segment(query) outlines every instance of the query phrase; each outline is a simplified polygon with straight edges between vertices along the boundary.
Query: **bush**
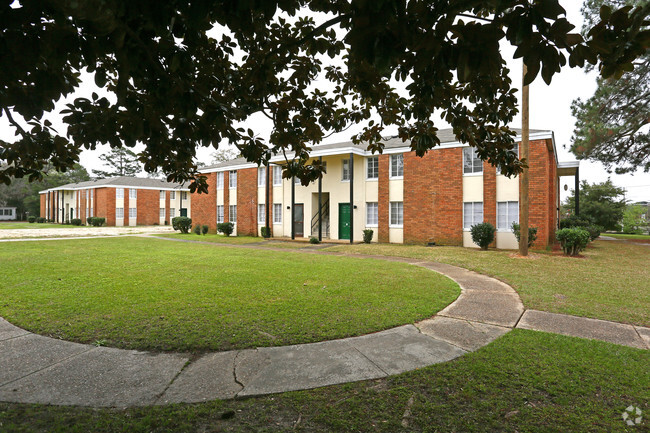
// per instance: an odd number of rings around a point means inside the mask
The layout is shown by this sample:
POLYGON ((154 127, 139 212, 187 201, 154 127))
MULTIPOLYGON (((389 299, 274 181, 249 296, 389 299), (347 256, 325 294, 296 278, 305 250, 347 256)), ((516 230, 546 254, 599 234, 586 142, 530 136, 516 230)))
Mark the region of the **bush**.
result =
POLYGON ((36 217, 34 216, 29 216, 27 219, 28 223, 35 223, 36 221, 36 217))
POLYGON ((578 227, 583 227, 581 228, 587 227, 594 224, 588 217, 572 215, 568 217, 560 220, 560 229, 578 227))
POLYGON ((564 254, 571 256, 576 256, 584 249, 589 241, 590 235, 587 230, 577 227, 567 228, 561 229, 556 232, 556 238, 561 243, 564 254))
POLYGON ((209 229, 208 225, 202 225, 202 234, 204 235, 208 233, 209 229))
POLYGON ((202 226, 199 224, 195 224, 193 228, 193 232, 198 235, 201 235, 202 231, 202 226))
POLYGON ((94 227, 98 227, 102 226, 105 222, 106 221, 105 218, 101 217, 90 217, 88 218, 87 219, 87 224, 92 226, 94 227))
POLYGON ((188 217, 184 217, 180 216, 182 217, 176 217, 172 218, 172 226, 174 230, 177 230, 184 234, 190 233, 189 232, 192 225, 192 219, 188 217))
POLYGON ((591 225, 584 228, 584 229, 588 231, 590 235, 590 241, 593 241, 598 238, 603 230, 604 230, 602 226, 596 225, 591 225))
POLYGON ((271 232, 270 227, 263 226, 261 229, 261 233, 264 238, 270 238, 271 236, 271 232))
MULTIPOLYGON (((528 248, 532 247, 532 246, 534 242, 537 238, 537 234, 538 228, 536 227, 529 227, 528 230, 528 248)), ((515 235, 518 243, 520 242, 520 225, 516 223, 513 222, 511 228, 511 229, 515 235)))
POLYGON ((363 232, 363 242, 369 244, 371 243, 374 233, 374 231, 370 229, 364 229, 363 232))
POLYGON ((74 218, 70 220, 71 224, 77 226, 81 226, 82 224, 82 220, 79 218, 74 218))
POLYGON ((233 233, 234 229, 234 224, 231 222, 223 222, 225 223, 221 223, 217 224, 217 230, 219 233, 223 233, 225 236, 229 236, 233 233))
POLYGON ((479 224, 474 225, 470 228, 472 239, 475 244, 479 245, 482 250, 487 250, 489 245, 494 241, 496 228, 492 224, 484 222, 479 224))
POLYGON ((37 223, 44 223, 46 222, 46 218, 44 217, 37 217, 36 220, 37 223))
POLYGON ((318 238, 313 236, 311 238, 310 236, 309 242, 312 244, 319 244, 320 242, 318 238))

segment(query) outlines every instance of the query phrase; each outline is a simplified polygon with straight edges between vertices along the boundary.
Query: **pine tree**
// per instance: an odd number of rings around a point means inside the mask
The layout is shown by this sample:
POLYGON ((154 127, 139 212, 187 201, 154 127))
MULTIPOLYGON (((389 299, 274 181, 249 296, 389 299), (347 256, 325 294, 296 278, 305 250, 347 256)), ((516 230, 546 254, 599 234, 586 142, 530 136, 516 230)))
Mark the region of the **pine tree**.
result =
POLYGON ((137 155, 128 148, 114 148, 107 154, 101 155, 100 158, 104 163, 104 165, 109 167, 109 171, 97 170, 92 170, 93 174, 100 179, 118 176, 136 176, 142 169, 137 155))

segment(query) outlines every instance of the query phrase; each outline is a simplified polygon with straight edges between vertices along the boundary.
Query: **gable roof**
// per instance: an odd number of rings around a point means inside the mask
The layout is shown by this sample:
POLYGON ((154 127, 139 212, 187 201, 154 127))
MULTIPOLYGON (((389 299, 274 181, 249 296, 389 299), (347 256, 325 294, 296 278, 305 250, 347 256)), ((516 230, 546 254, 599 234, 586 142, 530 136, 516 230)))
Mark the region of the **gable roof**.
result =
POLYGON ((143 178, 124 176, 107 178, 67 184, 41 191, 41 193, 59 190, 76 190, 92 188, 109 187, 113 187, 117 188, 121 187, 147 189, 170 190, 178 190, 189 191, 189 188, 184 184, 171 183, 164 180, 148 178, 143 178))

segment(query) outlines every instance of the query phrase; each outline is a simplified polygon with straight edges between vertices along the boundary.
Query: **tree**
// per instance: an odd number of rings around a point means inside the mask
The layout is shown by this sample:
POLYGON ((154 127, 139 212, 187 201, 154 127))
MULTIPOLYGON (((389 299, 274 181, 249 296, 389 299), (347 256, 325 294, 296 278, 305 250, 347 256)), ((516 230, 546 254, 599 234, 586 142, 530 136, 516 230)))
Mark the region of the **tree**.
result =
MULTIPOLYGON (((589 159, 602 162, 610 171, 613 167, 617 173, 629 172, 641 168, 646 172, 650 171, 650 134, 648 128, 644 128, 650 121, 650 51, 646 51, 635 63, 634 69, 624 73, 619 80, 598 78, 595 94, 585 101, 578 99, 572 102, 572 113, 576 118, 576 123, 571 150, 579 159, 589 159)), ((582 10, 586 21, 584 32, 597 20, 605 0, 586 0, 582 10)), ((607 0, 607 4, 623 7, 627 4, 640 6, 649 4, 647 0, 607 0)))
POLYGON ((632 234, 642 234, 644 227, 647 227, 647 222, 644 217, 647 211, 643 206, 636 204, 626 206, 623 214, 622 225, 622 229, 623 233, 632 234))
POLYGON ((188 2, 106 0, 100 3, 63 0, 55 2, 4 2, 0 9, 0 46, 5 54, 0 59, 0 110, 18 134, 15 143, 0 142, 0 159, 8 164, 0 177, 6 183, 11 176, 39 178, 44 162, 50 160, 58 170, 76 163, 81 149, 94 149, 101 142, 115 147, 145 145, 141 157, 147 173, 161 167, 171 181, 197 180, 189 188, 206 191, 206 179, 196 175, 195 145, 218 147, 222 141, 233 143, 248 161, 265 164, 273 153, 294 154, 284 170, 306 182, 319 178, 323 167, 308 158, 309 148, 330 133, 344 130, 351 124, 362 123, 363 129, 351 138, 374 152, 383 151, 382 132, 387 126, 397 128, 400 137, 420 156, 440 143, 432 117, 440 115, 452 126, 457 139, 475 147, 479 156, 500 167, 507 176, 521 172, 525 163, 514 154, 514 133, 507 128, 517 111, 516 96, 498 45, 503 40, 516 47, 515 57, 522 58, 527 67, 526 85, 540 73, 546 83, 568 62, 571 67, 597 63, 603 77, 620 76, 649 46, 645 20, 650 6, 608 10, 584 39, 573 30, 557 0, 503 0, 495 3, 482 0, 453 0, 446 2, 391 0, 376 1, 295 0, 188 2), (75 99, 61 112, 68 131, 61 136, 43 116, 54 108, 54 102, 78 89, 81 69, 93 74, 96 85, 113 95, 110 99, 96 94, 75 99), (235 127, 260 112, 274 121, 268 144, 252 130, 235 127), (407 96, 400 95, 390 81, 405 83, 407 96), (318 24, 312 16, 324 17, 318 24))
POLYGON ((99 157, 104 163, 104 165, 109 167, 109 171, 97 170, 92 170, 93 174, 100 179, 118 176, 135 176, 142 170, 136 154, 128 148, 112 148, 108 154, 104 154, 99 157))
MULTIPOLYGON (((580 216, 590 219, 593 223, 601 226, 606 230, 619 230, 622 217, 626 207, 624 195, 624 189, 616 187, 609 178, 606 182, 590 184, 583 180, 580 187, 580 216)), ((571 209, 575 209, 575 190, 572 195, 568 197, 566 205, 571 209)))
POLYGON ((203 163, 200 161, 197 162, 197 167, 201 167, 209 165, 216 164, 232 160, 240 156, 236 148, 228 147, 225 146, 210 153, 210 163, 208 164, 203 163))

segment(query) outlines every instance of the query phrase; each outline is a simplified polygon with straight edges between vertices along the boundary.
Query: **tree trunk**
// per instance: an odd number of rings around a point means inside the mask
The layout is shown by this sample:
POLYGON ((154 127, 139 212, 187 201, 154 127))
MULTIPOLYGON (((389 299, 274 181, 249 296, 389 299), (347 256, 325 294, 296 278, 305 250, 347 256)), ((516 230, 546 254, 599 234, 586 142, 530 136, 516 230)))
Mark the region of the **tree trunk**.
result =
MULTIPOLYGON (((529 220, 529 168, 525 167, 521 175, 520 186, 520 231, 519 254, 522 256, 528 256, 529 220)), ((529 89, 528 85, 523 85, 522 92, 522 134, 520 158, 525 161, 525 165, 529 165, 529 89)), ((522 81, 525 77, 527 70, 526 64, 524 62, 523 67, 522 81)))

